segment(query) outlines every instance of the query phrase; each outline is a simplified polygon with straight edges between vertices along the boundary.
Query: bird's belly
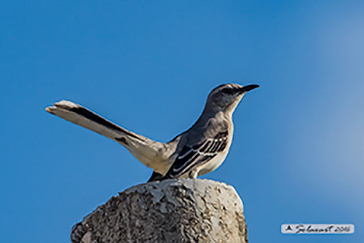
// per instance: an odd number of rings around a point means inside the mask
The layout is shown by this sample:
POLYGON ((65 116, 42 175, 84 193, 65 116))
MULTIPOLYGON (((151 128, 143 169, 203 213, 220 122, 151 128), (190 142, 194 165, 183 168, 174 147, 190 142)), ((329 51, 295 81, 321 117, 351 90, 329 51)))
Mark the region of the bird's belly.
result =
POLYGON ((228 149, 223 152, 217 155, 211 160, 201 167, 201 168, 198 174, 200 176, 206 174, 215 170, 223 163, 228 153, 228 149))

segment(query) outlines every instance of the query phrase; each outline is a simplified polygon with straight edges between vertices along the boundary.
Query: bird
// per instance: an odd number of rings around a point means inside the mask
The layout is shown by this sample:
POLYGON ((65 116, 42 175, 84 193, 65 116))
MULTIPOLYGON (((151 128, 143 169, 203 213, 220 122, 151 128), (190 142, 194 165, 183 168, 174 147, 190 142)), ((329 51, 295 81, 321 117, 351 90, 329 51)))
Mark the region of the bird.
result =
POLYGON ((209 94, 205 106, 202 113, 196 122, 187 130, 178 135, 166 143, 155 141, 144 136, 128 130, 104 118, 90 110, 80 105, 68 100, 64 100, 54 103, 54 106, 46 107, 46 111, 61 118, 88 129, 115 141, 123 146, 138 160, 148 167, 153 168, 153 173, 148 182, 167 179, 194 178, 206 174, 215 170, 223 163, 229 151, 232 142, 234 127, 232 116, 236 108, 245 94, 250 91, 259 87, 257 84, 252 84, 243 86, 239 84, 229 83, 217 86, 209 94))

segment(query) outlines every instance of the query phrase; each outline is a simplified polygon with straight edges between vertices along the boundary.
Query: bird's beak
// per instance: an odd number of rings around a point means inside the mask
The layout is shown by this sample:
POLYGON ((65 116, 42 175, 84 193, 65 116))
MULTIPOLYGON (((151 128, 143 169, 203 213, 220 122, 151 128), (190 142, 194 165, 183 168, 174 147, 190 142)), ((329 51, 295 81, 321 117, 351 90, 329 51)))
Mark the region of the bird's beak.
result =
POLYGON ((240 90, 241 93, 245 93, 261 86, 254 84, 251 85, 243 86, 240 90))

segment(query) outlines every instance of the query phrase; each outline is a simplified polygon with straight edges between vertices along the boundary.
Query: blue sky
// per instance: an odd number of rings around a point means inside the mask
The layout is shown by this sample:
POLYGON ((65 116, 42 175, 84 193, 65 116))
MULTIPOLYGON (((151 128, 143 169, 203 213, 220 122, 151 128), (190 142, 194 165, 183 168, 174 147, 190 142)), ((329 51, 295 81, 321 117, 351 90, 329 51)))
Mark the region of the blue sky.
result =
POLYGON ((364 238, 364 115, 363 111, 364 69, 364 1, 107 1, 13 1, 3 0, 0 4, 0 102, 1 106, 0 201, 0 242, 68 242, 71 227, 99 205, 126 188, 144 182, 149 178, 151 171, 135 159, 120 145, 94 133, 46 113, 44 108, 62 99, 68 99, 84 105, 131 130, 160 141, 167 141, 193 124, 200 114, 209 91, 221 83, 260 84, 260 88, 246 95, 234 114, 235 130, 233 145, 225 162, 218 170, 203 177, 232 184, 243 199, 250 242, 312 242, 361 242, 364 238), (356 231, 353 235, 281 235, 279 226, 284 223, 329 223, 354 224, 356 231))

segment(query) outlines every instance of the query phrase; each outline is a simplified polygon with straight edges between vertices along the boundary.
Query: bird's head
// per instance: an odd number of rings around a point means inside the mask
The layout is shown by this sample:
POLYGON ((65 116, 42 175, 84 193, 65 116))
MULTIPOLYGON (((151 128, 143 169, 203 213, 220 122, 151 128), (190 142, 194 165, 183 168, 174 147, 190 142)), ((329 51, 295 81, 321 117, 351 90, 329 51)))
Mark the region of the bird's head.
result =
POLYGON ((250 85, 242 86, 238 84, 234 84, 228 83, 230 84, 223 84, 213 89, 210 93, 207 100, 206 104, 205 111, 214 111, 212 112, 222 111, 231 115, 234 111, 237 106, 244 95, 246 93, 249 91, 259 87, 259 85, 254 84, 250 85))

